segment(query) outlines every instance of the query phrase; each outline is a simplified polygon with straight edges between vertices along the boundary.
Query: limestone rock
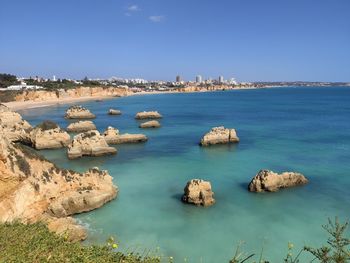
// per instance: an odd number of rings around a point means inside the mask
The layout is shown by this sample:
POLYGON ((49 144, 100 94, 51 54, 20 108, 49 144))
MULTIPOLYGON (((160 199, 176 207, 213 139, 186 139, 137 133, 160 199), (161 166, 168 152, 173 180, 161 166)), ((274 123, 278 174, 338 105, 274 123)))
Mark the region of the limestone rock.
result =
POLYGON ((157 128, 161 127, 160 123, 158 121, 154 120, 150 121, 148 121, 140 124, 139 127, 142 128, 157 128))
POLYGON ((120 134, 118 130, 112 127, 108 127, 104 133, 103 136, 104 134, 105 139, 108 144, 114 144, 131 143, 135 143, 144 142, 148 140, 148 139, 145 135, 141 134, 127 134, 129 133, 124 134, 120 134))
POLYGON ((94 114, 93 114, 87 109, 79 105, 75 105, 68 108, 65 115, 65 118, 70 119, 92 119, 96 117, 94 114))
POLYGON ((84 132, 92 130, 96 130, 96 128, 95 124, 91 121, 77 121, 79 122, 74 122, 69 124, 66 129, 69 132, 84 132))
POLYGON ((76 135, 71 143, 68 147, 68 159, 74 159, 79 158, 83 156, 99 156, 111 154, 116 154, 117 150, 113 147, 110 147, 107 143, 104 137, 96 130, 92 130, 87 132, 76 135))
POLYGON ((67 132, 62 129, 55 123, 51 121, 46 121, 36 126, 30 133, 30 137, 32 145, 34 148, 39 150, 44 149, 52 149, 61 148, 67 146, 70 142, 70 136, 67 132))
POLYGON ((119 110, 113 109, 109 109, 109 110, 108 114, 111 115, 121 115, 121 111, 119 110))
POLYGON ((51 218, 47 220, 48 229, 53 232, 54 232, 59 235, 66 237, 68 241, 75 242, 79 241, 84 240, 87 238, 87 233, 83 226, 79 225, 76 221, 76 220, 71 217, 65 217, 63 218, 51 218))
POLYGON ((135 117, 137 119, 157 119, 162 118, 162 115, 157 111, 147 111, 149 112, 144 111, 142 112, 138 112, 135 117))
POLYGON ((210 182, 199 179, 191 179, 193 180, 189 181, 184 189, 184 194, 182 200, 187 203, 196 204, 194 205, 210 206, 214 204, 215 202, 214 197, 213 199, 214 194, 212 191, 210 182))
POLYGON ((307 184, 309 180, 305 176, 299 173, 291 172, 285 172, 281 174, 274 173, 273 171, 265 170, 261 170, 251 181, 247 189, 252 192, 273 192, 277 191, 282 188, 286 188, 291 187, 307 184))
POLYGON ((235 143, 239 142, 239 139, 236 133, 235 129, 228 129, 222 126, 218 127, 216 127, 212 128, 209 132, 205 134, 201 140, 200 145, 205 146, 207 146, 217 144, 222 144, 235 143))

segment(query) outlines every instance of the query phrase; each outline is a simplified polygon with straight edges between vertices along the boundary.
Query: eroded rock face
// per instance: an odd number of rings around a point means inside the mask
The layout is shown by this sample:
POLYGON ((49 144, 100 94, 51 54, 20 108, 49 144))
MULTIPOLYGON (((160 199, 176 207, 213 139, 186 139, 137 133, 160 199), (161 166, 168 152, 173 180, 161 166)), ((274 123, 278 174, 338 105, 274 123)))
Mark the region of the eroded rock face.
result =
POLYGON ((2 104, 0 104, 0 125, 3 129, 3 131, 8 141, 21 141, 25 143, 30 143, 30 138, 29 134, 32 129, 32 127, 27 121, 23 120, 21 115, 19 113, 11 111, 9 108, 2 104))
POLYGON ((142 128, 157 128, 161 127, 160 123, 158 121, 154 120, 150 121, 148 121, 140 124, 139 127, 142 128))
POLYGON ((209 132, 205 134, 201 140, 200 145, 205 146, 213 145, 218 144, 222 144, 235 143, 239 142, 239 139, 236 133, 235 129, 228 129, 222 126, 218 127, 216 127, 212 128, 209 132))
POLYGON ((138 112, 135 117, 137 119, 155 119, 162 118, 162 115, 157 111, 147 111, 149 112, 143 111, 145 112, 138 112))
POLYGON ((121 111, 119 110, 113 109, 109 109, 109 110, 108 114, 111 115, 121 115, 121 111))
POLYGON ((77 121, 79 122, 74 122, 69 124, 66 129, 69 132, 84 132, 92 130, 96 130, 96 128, 95 124, 91 121, 77 121))
POLYGON ((274 173, 273 171, 265 170, 261 170, 252 180, 249 185, 248 190, 252 192, 273 192, 277 191, 282 188, 287 188, 307 184, 309 180, 305 176, 299 173, 291 172, 285 172, 281 174, 274 173))
POLYGON ((29 147, 10 142, 6 137, 1 125, 0 127, 0 222, 10 222, 16 220, 28 223, 33 223, 39 221, 43 221, 48 223, 50 229, 62 234, 65 230, 69 230, 69 238, 72 240, 82 239, 86 237, 85 231, 77 225, 73 218, 65 220, 67 215, 88 211, 99 207, 116 197, 118 190, 113 184, 111 176, 105 171, 101 171, 96 167, 83 174, 68 170, 59 168, 39 155, 29 147))
POLYGON ((83 156, 99 156, 113 154, 117 154, 117 150, 113 147, 110 147, 107 143, 104 136, 100 135, 100 133, 96 130, 92 130, 94 131, 90 131, 76 135, 72 141, 68 146, 68 159, 74 159, 79 158, 83 156))
POLYGON ((210 182, 199 179, 191 179, 193 180, 189 181, 184 189, 184 194, 182 200, 187 203, 198 205, 206 206, 210 206, 214 204, 215 203, 215 199, 213 198, 214 194, 212 191, 210 182))
POLYGON ((65 147, 70 143, 70 135, 65 131, 59 127, 56 123, 49 121, 45 121, 37 126, 30 132, 30 139, 33 147, 38 150, 45 149, 55 149, 65 147))
POLYGON ((75 105, 68 108, 65 115, 65 118, 70 119, 92 119, 96 117, 94 114, 93 114, 87 109, 79 105, 75 105))
POLYGON ((148 139, 145 135, 141 134, 127 134, 129 133, 124 134, 120 134, 118 130, 112 127, 108 127, 104 133, 105 140, 106 140, 108 144, 116 144, 131 143, 135 143, 144 142, 148 140, 148 139))

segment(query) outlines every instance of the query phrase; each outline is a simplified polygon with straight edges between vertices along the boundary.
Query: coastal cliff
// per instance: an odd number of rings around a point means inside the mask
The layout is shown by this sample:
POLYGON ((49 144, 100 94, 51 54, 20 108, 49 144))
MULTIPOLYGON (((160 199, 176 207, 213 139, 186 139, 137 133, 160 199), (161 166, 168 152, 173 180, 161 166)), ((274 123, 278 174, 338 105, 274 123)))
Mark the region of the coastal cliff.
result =
MULTIPOLYGON (((62 169, 44 158, 31 148, 20 143, 22 138, 11 134, 19 131, 9 127, 9 123, 5 124, 0 122, 0 222, 12 222, 18 220, 27 223, 32 223, 40 221, 45 222, 51 230, 60 233, 67 233, 70 240, 81 240, 87 237, 84 229, 76 223, 74 219, 68 216, 78 213, 89 211, 99 207, 116 197, 118 189, 112 182, 112 178, 107 171, 102 171, 97 168, 93 168, 84 173, 80 173, 70 170, 62 169)), ((6 111, 6 107, 1 110, 6 111)), ((26 129, 21 131, 25 133, 26 129)))
POLYGON ((121 87, 76 87, 78 88, 63 90, 65 89, 51 90, 53 91, 45 90, 31 90, 23 91, 14 96, 13 100, 18 102, 22 101, 42 101, 72 98, 90 97, 94 98, 103 97, 118 97, 130 95, 132 93, 127 88, 121 87))

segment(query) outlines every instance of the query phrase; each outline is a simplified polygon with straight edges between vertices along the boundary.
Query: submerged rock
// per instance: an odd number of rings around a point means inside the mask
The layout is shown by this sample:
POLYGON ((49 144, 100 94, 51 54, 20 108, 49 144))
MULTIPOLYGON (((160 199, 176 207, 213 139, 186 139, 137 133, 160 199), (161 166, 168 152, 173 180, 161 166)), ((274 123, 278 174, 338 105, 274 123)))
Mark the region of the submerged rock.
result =
POLYGON ((116 154, 117 150, 113 147, 110 147, 107 143, 105 139, 97 130, 92 130, 94 131, 90 131, 76 135, 71 143, 68 147, 68 159, 74 159, 79 158, 83 156, 99 156, 112 154, 116 154))
POLYGON ((214 204, 215 203, 215 199, 213 198, 214 194, 212 191, 210 182, 199 179, 191 179, 193 180, 189 181, 184 189, 184 194, 182 198, 183 201, 187 203, 196 204, 194 205, 210 206, 214 204))
POLYGON ((38 150, 45 149, 55 149, 65 147, 70 143, 70 136, 67 132, 62 129, 55 123, 51 121, 45 121, 35 127, 30 133, 30 139, 33 147, 38 150))
POLYGON ((112 127, 108 127, 104 133, 103 136, 104 134, 105 139, 108 144, 114 144, 131 143, 135 143, 144 142, 148 140, 148 139, 145 135, 141 134, 127 134, 129 133, 124 134, 120 134, 118 130, 112 127))
POLYGON ((111 115, 121 115, 121 111, 119 110, 113 109, 109 109, 109 110, 108 114, 111 115))
POLYGON ((149 111, 147 112, 145 111, 141 112, 138 112, 135 117, 137 119, 155 119, 162 118, 162 115, 157 111, 149 111))
POLYGON ((281 174, 274 173, 273 171, 265 170, 261 170, 251 181, 247 189, 252 192, 273 192, 277 191, 282 188, 286 188, 291 187, 307 184, 309 180, 305 176, 299 173, 291 172, 285 172, 281 174))
POLYGON ((157 128, 161 127, 160 123, 158 121, 154 120, 150 121, 148 121, 140 124, 139 127, 142 128, 157 128))
POLYGON ((91 121, 77 121, 79 122, 74 122, 68 125, 66 129, 69 132, 84 132, 92 130, 96 130, 96 128, 95 124, 91 121))
POLYGON ((70 119, 92 119, 96 117, 95 115, 91 113, 88 109, 83 107, 79 105, 75 105, 68 108, 65 115, 65 118, 70 119))
POLYGON ((212 128, 209 132, 205 134, 201 140, 200 145, 205 146, 213 145, 218 144, 222 144, 235 143, 239 142, 239 139, 236 133, 235 129, 229 129, 222 126, 218 127, 216 127, 212 128))

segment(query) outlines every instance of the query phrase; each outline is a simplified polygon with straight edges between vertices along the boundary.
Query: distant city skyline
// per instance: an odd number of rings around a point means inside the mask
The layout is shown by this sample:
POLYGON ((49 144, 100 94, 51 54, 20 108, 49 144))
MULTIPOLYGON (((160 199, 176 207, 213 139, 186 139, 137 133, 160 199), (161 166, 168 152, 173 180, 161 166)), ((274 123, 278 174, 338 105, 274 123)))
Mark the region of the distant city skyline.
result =
POLYGON ((87 76, 91 78, 106 78, 113 76, 134 79, 141 78, 151 80, 173 80, 177 74, 186 80, 195 80, 196 75, 211 76, 215 79, 221 75, 228 79, 234 77, 239 81, 247 82, 260 81, 323 81, 327 82, 350 81, 350 18, 348 14, 350 7, 350 0, 291 1, 269 0, 249 0, 245 1, 231 0, 214 1, 156 0, 118 0, 104 1, 90 0, 82 1, 54 0, 50 1, 40 0, 12 0, 3 2, 0 11, 0 29, 2 36, 0 43, 0 72, 14 74, 18 76, 36 76, 81 79, 87 76))

